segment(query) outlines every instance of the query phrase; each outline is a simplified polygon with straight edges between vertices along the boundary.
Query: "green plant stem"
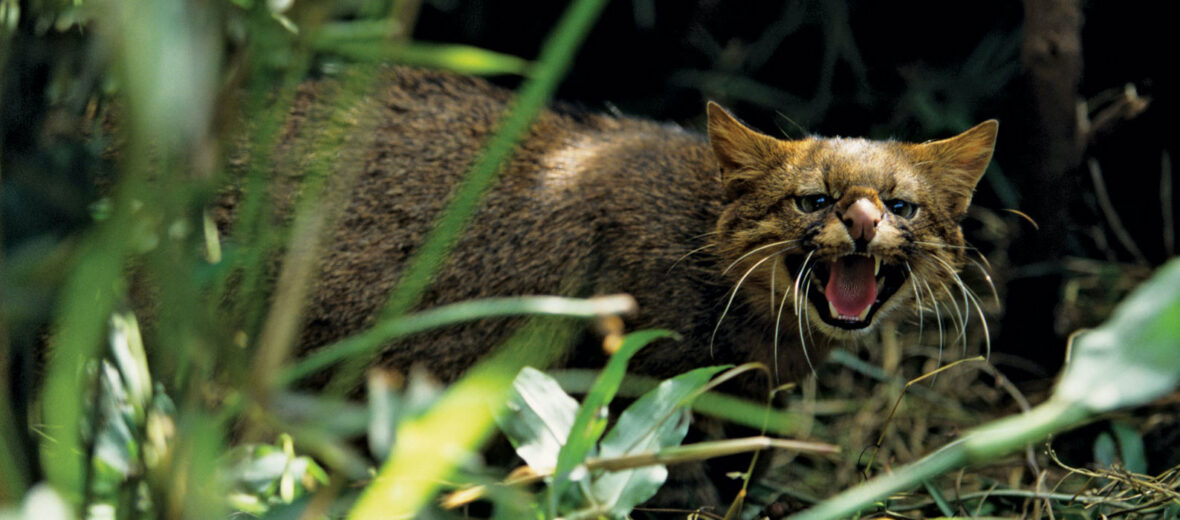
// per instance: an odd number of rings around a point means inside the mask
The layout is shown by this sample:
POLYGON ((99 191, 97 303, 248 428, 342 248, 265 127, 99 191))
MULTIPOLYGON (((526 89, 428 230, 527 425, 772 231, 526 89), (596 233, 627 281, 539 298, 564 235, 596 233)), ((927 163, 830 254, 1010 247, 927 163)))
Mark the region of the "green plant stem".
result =
POLYGON ((634 300, 624 295, 599 297, 587 300, 546 296, 493 298, 461 302, 443 306, 406 316, 386 320, 363 332, 322 348, 282 371, 277 381, 279 385, 286 385, 347 359, 368 358, 377 349, 393 339, 459 322, 502 316, 523 315, 540 315, 591 318, 604 315, 626 313, 634 308, 634 300))
POLYGON ((792 517, 797 520, 813 520, 847 518, 867 509, 890 494, 914 487, 941 474, 966 465, 984 463, 1004 455, 1023 449, 1028 443, 1037 442, 1051 434, 1069 428, 1086 419, 1091 412, 1081 406, 1059 400, 1050 400, 1023 414, 998 420, 968 432, 963 438, 944 447, 920 460, 846 491, 792 517))
MULTIPOLYGON (((1123 508, 1135 507, 1123 502, 1112 501, 1108 496, 1092 496, 1075 493, 1052 493, 1018 489, 1002 490, 981 491, 956 495, 956 502, 961 503, 976 499, 1001 498, 1006 497, 1028 499, 1047 499, 1070 503, 1111 505, 1123 508)), ((934 504, 934 499, 915 503, 889 507, 891 512, 900 512, 921 509, 934 504)))

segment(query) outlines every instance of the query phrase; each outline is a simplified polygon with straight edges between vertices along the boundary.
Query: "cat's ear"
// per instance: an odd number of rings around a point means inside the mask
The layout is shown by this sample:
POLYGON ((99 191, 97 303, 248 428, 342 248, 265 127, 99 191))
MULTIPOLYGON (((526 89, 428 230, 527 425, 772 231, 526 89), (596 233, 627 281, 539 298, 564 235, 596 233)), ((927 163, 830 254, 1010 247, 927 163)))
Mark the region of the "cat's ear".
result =
POLYGON ((731 194, 741 191, 748 182, 758 177, 777 162, 781 162, 782 142, 745 126, 717 103, 711 101, 707 103, 708 131, 710 142, 721 170, 722 180, 731 194))
POLYGON ((992 157, 997 136, 999 122, 993 119, 984 122, 954 137, 917 145, 923 156, 923 162, 928 162, 936 166, 932 173, 937 176, 938 185, 956 197, 953 210, 959 214, 964 213, 970 202, 973 190, 985 171, 992 157))

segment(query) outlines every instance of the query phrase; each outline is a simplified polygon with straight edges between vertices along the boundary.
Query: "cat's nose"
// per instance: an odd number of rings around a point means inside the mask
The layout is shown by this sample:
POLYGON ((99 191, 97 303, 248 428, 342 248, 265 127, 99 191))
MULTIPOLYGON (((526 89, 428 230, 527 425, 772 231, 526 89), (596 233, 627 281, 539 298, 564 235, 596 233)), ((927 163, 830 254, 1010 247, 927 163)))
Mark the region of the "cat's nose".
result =
POLYGON ((882 212, 873 202, 864 198, 857 200, 845 210, 842 219, 846 226, 852 239, 857 241, 862 240, 869 243, 875 236, 876 228, 881 219, 882 212))

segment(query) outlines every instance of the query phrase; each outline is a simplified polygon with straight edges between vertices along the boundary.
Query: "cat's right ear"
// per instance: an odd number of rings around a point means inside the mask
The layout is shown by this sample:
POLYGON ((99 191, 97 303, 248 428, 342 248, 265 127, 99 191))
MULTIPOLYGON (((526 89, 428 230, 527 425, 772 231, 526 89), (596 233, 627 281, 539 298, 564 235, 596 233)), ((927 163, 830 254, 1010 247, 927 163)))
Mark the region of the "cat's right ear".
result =
POLYGON ((722 181, 730 193, 740 192, 747 183, 762 174, 772 165, 781 161, 781 143, 776 139, 758 132, 741 123, 717 103, 709 101, 707 105, 708 133, 711 145, 721 170, 722 181))

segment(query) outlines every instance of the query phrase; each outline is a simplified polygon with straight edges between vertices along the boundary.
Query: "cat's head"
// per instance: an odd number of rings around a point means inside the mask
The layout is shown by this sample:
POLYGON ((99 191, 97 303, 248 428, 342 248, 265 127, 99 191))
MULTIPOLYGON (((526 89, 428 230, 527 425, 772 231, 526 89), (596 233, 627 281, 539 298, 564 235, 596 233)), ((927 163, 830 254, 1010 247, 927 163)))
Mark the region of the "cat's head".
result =
POLYGON ((728 267, 726 275, 756 309, 760 307, 786 331, 798 324, 834 337, 851 337, 871 329, 884 315, 899 309, 912 309, 959 294, 956 273, 965 262, 964 241, 958 222, 965 216, 974 188, 992 157, 998 123, 992 119, 949 139, 918 144, 845 138, 776 139, 748 128, 715 103, 708 103, 708 133, 720 170, 727 200, 717 228, 718 253, 728 267))

